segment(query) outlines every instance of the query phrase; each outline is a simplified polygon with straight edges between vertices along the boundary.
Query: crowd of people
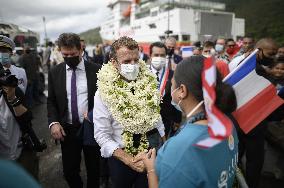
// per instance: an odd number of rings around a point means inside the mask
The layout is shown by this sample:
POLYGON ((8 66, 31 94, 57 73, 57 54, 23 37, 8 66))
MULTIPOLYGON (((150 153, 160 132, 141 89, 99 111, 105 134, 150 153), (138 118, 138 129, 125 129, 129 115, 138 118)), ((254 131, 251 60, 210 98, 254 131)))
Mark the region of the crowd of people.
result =
MULTIPOLYGON (((83 153, 87 174, 87 187, 111 186, 115 188, 198 187, 231 187, 240 185, 254 188, 258 187, 264 162, 265 152, 264 148, 265 140, 274 144, 283 151, 283 140, 279 131, 283 131, 283 106, 281 106, 246 135, 232 114, 237 108, 237 101, 234 88, 221 81, 238 67, 257 48, 256 73, 270 81, 277 89, 279 95, 283 97, 282 89, 284 82, 284 46, 279 46, 273 39, 265 38, 257 41, 251 36, 244 36, 241 44, 232 39, 218 38, 214 41, 195 42, 191 57, 182 57, 174 37, 152 43, 149 47, 149 55, 133 38, 123 37, 116 40, 110 45, 97 44, 91 57, 87 51, 85 41, 73 33, 62 33, 54 44, 49 42, 45 50, 37 53, 29 47, 24 48, 23 54, 12 55, 16 44, 8 37, 0 36, 0 60, 1 64, 0 81, 0 158, 15 161, 27 170, 38 181, 38 160, 35 149, 30 147, 24 136, 30 133, 26 127, 30 128, 32 116, 30 109, 34 105, 42 102, 39 95, 44 91, 44 77, 41 73, 45 66, 48 71, 48 85, 47 108, 48 125, 53 139, 60 142, 64 177, 70 187, 79 188, 84 186, 80 176, 81 154, 83 153), (207 59, 211 59, 217 70, 213 92, 217 95, 214 104, 219 111, 233 123, 230 135, 221 139, 219 144, 210 148, 203 148, 196 146, 198 142, 210 136, 208 113, 209 104, 204 94, 204 83, 202 76, 207 59), (10 84, 12 76, 17 84, 10 84), (240 180, 237 176, 244 176, 245 181, 240 180), (109 177, 103 181, 101 177, 109 177), (269 123, 274 125, 268 128, 269 123)), ((284 164, 280 156, 277 160, 278 178, 283 178, 284 164)), ((24 179, 31 183, 30 187, 40 187, 31 177, 24 179)))

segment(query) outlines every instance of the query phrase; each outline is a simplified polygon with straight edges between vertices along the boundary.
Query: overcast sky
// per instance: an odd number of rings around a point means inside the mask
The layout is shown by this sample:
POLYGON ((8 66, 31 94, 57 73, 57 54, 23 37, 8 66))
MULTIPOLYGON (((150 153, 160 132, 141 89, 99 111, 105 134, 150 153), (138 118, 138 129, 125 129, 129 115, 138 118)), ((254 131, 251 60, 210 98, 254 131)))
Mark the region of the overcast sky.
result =
POLYGON ((73 32, 78 33, 98 26, 105 20, 108 15, 110 10, 107 7, 109 0, 0 0, 0 20, 13 23, 27 28, 40 33, 41 41, 43 41, 44 36, 43 15, 46 19, 47 34, 53 41, 57 38, 60 33, 65 32, 73 32))

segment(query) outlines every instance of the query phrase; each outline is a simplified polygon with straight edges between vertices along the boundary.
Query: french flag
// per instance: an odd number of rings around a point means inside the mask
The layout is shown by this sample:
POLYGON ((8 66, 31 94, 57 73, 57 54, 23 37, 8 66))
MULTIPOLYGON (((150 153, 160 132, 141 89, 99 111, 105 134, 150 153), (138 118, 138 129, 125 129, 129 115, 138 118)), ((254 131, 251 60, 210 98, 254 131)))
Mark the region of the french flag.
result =
POLYGON ((232 134, 232 129, 233 125, 231 120, 218 109, 216 105, 216 98, 217 98, 215 90, 216 84, 216 67, 214 63, 214 59, 212 58, 207 58, 206 60, 205 58, 201 79, 202 77, 202 86, 204 102, 208 123, 208 129, 209 137, 206 138, 197 142, 195 145, 201 147, 205 148, 209 148, 214 146, 221 142, 224 139, 228 137, 232 134))
POLYGON ((256 50, 248 56, 240 65, 225 78, 224 77, 224 82, 230 84, 234 88, 237 100, 237 109, 233 114, 239 124, 241 129, 246 133, 250 132, 254 128, 277 108, 282 104, 283 104, 283 100, 277 95, 277 91, 275 86, 269 81, 263 77, 257 74, 255 70, 256 66, 256 60, 257 50, 256 50))

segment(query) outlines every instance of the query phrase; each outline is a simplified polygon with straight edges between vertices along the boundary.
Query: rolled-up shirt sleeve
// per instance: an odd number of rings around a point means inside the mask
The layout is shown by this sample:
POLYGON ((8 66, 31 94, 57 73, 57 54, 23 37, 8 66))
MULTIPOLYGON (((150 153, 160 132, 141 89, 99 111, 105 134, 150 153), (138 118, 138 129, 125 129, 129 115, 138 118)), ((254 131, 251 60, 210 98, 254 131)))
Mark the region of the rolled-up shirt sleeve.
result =
POLYGON ((161 137, 165 136, 165 129, 164 125, 162 121, 162 119, 159 119, 161 120, 157 122, 156 127, 161 137))
POLYGON ((97 142, 101 148, 101 156, 107 158, 112 156, 114 151, 118 148, 119 148, 119 143, 114 140, 112 134, 113 136, 112 120, 113 122, 110 112, 109 112, 107 107, 103 102, 100 96, 98 91, 97 91, 94 98, 93 120, 94 126, 94 137, 97 142))

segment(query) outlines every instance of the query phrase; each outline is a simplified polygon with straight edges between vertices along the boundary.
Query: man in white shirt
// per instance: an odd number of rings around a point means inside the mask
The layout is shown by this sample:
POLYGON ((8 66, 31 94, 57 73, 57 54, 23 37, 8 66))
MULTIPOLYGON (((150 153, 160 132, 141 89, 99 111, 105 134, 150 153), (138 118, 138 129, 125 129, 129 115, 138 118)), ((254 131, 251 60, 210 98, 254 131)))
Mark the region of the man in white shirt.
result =
POLYGON ((253 51, 255 43, 253 38, 248 36, 245 36, 243 39, 243 43, 242 47, 239 52, 232 60, 229 64, 229 69, 231 73, 246 57, 253 51))
POLYGON ((163 43, 159 42, 155 42, 150 45, 150 69, 153 73, 157 75, 157 79, 159 83, 159 90, 160 94, 164 101, 160 104, 161 108, 161 114, 162 118, 165 128, 165 133, 167 137, 173 135, 175 130, 179 125, 181 121, 182 115, 180 111, 176 110, 176 109, 171 103, 172 98, 171 97, 171 80, 173 76, 174 72, 173 70, 170 70, 167 64, 166 54, 167 48, 163 43))
POLYGON ((102 157, 108 158, 109 164, 111 181, 114 188, 144 188, 148 187, 146 173, 144 173, 144 166, 142 162, 133 163, 134 159, 140 152, 144 152, 150 147, 158 147, 159 139, 165 139, 164 126, 162 122, 159 110, 160 98, 157 88, 157 82, 155 76, 149 70, 144 62, 139 60, 139 47, 136 41, 127 37, 121 37, 112 44, 111 61, 103 66, 98 75, 98 90, 95 95, 94 99, 95 107, 93 111, 94 132, 94 136, 101 148, 101 153, 102 157), (152 85, 151 89, 147 88, 146 85, 152 85), (139 96, 145 96, 138 100, 139 96), (149 120, 153 117, 158 117, 155 119, 149 120))
POLYGON ((96 84, 97 79, 96 74, 101 66, 95 64, 84 62, 82 55, 82 50, 79 36, 72 33, 64 33, 59 36, 58 42, 59 48, 64 58, 64 62, 56 66, 50 70, 48 78, 48 96, 47 100, 48 120, 51 134, 54 139, 60 141, 62 154, 63 170, 66 181, 71 188, 82 188, 83 184, 80 175, 81 154, 83 150, 87 174, 87 188, 99 188, 100 166, 100 160, 99 147, 97 146, 83 144, 83 138, 77 137, 83 125, 84 113, 92 110, 94 106, 93 96, 94 96, 97 89, 96 84))

